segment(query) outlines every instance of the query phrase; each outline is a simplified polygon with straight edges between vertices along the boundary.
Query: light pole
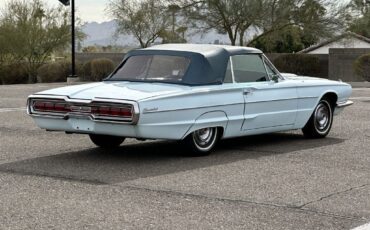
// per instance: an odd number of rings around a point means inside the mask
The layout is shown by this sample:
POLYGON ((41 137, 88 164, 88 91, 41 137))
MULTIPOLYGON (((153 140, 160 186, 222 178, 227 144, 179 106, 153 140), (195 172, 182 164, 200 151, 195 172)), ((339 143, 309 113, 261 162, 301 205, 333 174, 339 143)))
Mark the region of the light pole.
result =
POLYGON ((72 69, 71 74, 69 77, 75 78, 77 77, 76 73, 75 58, 75 0, 59 0, 63 5, 67 6, 71 5, 71 14, 72 18, 71 23, 71 44, 72 48, 71 52, 72 58, 72 69))

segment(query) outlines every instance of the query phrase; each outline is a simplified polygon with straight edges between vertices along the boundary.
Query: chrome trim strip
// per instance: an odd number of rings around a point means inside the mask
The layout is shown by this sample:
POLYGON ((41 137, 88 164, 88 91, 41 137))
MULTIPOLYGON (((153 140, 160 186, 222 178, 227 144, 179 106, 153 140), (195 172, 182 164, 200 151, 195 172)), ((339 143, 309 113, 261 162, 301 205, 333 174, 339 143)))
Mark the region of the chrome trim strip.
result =
POLYGON ((83 116, 97 122, 104 123, 121 123, 132 124, 134 125, 138 123, 140 114, 140 111, 138 103, 134 101, 117 99, 103 98, 98 97, 91 100, 85 99, 72 99, 67 96, 49 95, 32 95, 28 97, 27 106, 27 114, 31 116, 37 117, 41 117, 61 119, 68 119, 69 116, 79 116, 79 117, 83 116), (82 104, 86 105, 94 103, 104 103, 112 105, 113 104, 127 104, 132 106, 133 110, 133 114, 132 118, 118 118, 102 116, 97 116, 92 114, 76 113, 71 112, 66 114, 54 113, 45 113, 45 114, 34 111, 30 102, 34 99, 57 100, 64 100, 64 102, 82 104))
MULTIPOLYGON (((286 126, 293 126, 294 124, 295 123, 291 123, 289 124, 277 125, 273 126, 269 126, 256 128, 250 129, 242 129, 242 131, 247 131, 256 130, 270 128, 274 128, 286 126)), ((243 124, 244 126, 244 123, 243 124)))
POLYGON ((235 80, 234 69, 232 57, 231 55, 229 58, 231 70, 232 79, 232 83, 236 83, 235 80))
POLYGON ((165 110, 153 111, 144 111, 144 114, 158 113, 169 112, 178 111, 182 111, 196 109, 200 109, 216 107, 229 106, 239 105, 243 105, 243 107, 245 103, 243 102, 241 103, 236 103, 220 105, 207 106, 203 106, 190 108, 172 109, 165 110))
POLYGON ((338 108, 342 108, 350 106, 354 104, 354 102, 349 100, 345 101, 347 102, 338 102, 336 106, 338 108))

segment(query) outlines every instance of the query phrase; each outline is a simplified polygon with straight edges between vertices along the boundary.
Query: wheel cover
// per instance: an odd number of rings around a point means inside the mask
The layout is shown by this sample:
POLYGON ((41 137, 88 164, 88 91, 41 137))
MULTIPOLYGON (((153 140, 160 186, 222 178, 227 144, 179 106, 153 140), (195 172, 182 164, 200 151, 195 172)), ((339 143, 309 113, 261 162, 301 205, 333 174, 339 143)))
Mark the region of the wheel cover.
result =
POLYGON ((193 134, 193 139, 194 143, 199 150, 203 151, 207 151, 211 149, 215 143, 217 138, 217 129, 215 128, 206 128, 195 131, 193 134))
POLYGON ((320 133, 326 133, 330 127, 331 123, 332 117, 330 106, 327 102, 320 102, 318 106, 316 107, 314 115, 314 122, 316 130, 320 133))

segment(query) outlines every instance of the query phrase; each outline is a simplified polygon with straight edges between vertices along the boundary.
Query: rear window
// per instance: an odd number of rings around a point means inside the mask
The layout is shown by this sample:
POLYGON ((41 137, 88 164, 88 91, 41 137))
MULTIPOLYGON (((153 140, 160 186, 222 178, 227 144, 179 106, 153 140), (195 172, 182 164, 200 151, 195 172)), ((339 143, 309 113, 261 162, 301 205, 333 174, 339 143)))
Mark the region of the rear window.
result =
POLYGON ((162 82, 181 82, 190 64, 190 59, 183 57, 178 56, 156 55, 141 55, 129 57, 127 61, 114 73, 110 80, 118 80, 137 81, 162 82))

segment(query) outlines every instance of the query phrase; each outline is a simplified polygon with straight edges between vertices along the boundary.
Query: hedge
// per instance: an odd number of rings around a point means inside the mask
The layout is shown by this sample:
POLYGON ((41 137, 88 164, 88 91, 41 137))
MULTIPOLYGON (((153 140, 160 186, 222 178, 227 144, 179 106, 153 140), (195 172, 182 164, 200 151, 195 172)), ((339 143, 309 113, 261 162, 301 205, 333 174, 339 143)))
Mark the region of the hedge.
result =
MULTIPOLYGON (((45 64, 41 66, 38 70, 38 81, 42 83, 62 82, 66 82, 67 78, 71 73, 71 62, 69 61, 62 61, 60 62, 54 62, 45 64)), ((77 75, 81 74, 82 65, 80 63, 76 62, 76 69, 77 75)))
POLYGON ((0 83, 3 84, 24 84, 28 83, 28 75, 26 67, 27 66, 23 63, 16 63, 18 64, 14 64, 6 66, 5 66, 1 69, 0 70, 0 83))
POLYGON ((364 80, 369 81, 370 81, 370 53, 361 56, 357 59, 356 60, 353 65, 354 67, 355 73, 363 78, 364 80))
POLYGON ((105 58, 101 58, 103 59, 95 59, 91 61, 91 73, 92 81, 100 81, 105 78, 109 76, 109 74, 111 74, 114 69, 115 66, 113 61, 109 59, 105 58))
POLYGON ((314 76, 318 76, 320 73, 321 69, 320 62, 319 58, 308 54, 286 54, 280 56, 274 60, 274 64, 276 67, 280 72, 289 73, 293 73, 299 75, 314 76))

